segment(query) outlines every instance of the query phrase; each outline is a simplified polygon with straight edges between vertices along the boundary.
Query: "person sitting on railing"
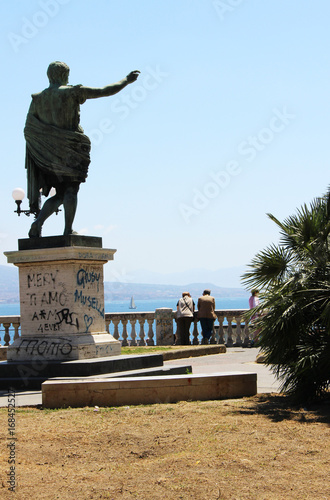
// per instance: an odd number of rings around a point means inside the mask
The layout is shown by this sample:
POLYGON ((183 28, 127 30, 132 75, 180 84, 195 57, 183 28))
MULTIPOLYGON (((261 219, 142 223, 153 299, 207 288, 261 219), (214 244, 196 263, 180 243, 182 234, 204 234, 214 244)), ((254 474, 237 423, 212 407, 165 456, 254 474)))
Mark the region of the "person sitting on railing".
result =
POLYGON ((207 289, 203 291, 203 296, 199 297, 198 302, 198 312, 197 316, 201 324, 203 340, 202 338, 202 344, 208 344, 213 332, 214 321, 217 317, 215 313, 215 299, 211 295, 211 290, 207 289))
POLYGON ((177 329, 175 345, 190 345, 190 326, 193 320, 194 314, 195 305, 193 300, 189 292, 183 292, 182 295, 177 304, 177 329))

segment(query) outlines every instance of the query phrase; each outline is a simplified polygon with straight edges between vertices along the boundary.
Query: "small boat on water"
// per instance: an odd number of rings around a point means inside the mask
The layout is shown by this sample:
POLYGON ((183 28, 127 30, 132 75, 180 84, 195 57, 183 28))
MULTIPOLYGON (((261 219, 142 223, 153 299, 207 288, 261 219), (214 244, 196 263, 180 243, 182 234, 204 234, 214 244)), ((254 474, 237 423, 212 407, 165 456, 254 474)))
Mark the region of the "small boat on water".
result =
POLYGON ((133 296, 132 295, 129 308, 132 309, 136 309, 137 307, 135 304, 133 296))

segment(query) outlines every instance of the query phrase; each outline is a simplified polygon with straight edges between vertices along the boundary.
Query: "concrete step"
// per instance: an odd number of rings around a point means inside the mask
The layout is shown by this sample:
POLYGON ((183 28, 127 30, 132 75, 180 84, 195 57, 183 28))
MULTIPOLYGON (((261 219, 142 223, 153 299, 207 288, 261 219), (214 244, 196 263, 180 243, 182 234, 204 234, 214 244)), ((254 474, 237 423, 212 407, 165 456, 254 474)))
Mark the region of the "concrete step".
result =
MULTIPOLYGON (((184 365, 178 366, 175 365, 167 367, 160 367, 137 370, 132 370, 115 373, 106 373, 84 377, 84 380, 110 378, 141 377, 146 377, 172 375, 185 375, 192 372, 192 368, 191 365, 184 365)), ((13 388, 17 391, 24 389, 39 391, 43 382, 50 380, 58 381, 63 380, 68 380, 72 381, 77 380, 81 380, 81 376, 74 377, 56 377, 52 378, 44 377, 33 377, 28 379, 16 378, 9 379, 10 384, 8 386, 8 379, 0 379, 0 388, 2 384, 6 389, 13 388)))
POLYGON ((144 355, 123 355, 101 358, 96 358, 63 362, 54 362, 50 361, 40 362, 10 362, 4 361, 0 362, 0 389, 7 389, 11 386, 17 390, 28 389, 40 389, 41 383, 49 378, 60 377, 86 377, 103 374, 111 374, 119 372, 126 372, 134 370, 145 370, 151 368, 159 368, 163 367, 163 358, 162 354, 148 354, 144 355))
POLYGON ((255 395, 257 391, 257 373, 251 373, 233 372, 227 373, 199 374, 139 377, 104 378, 97 378, 69 380, 48 380, 42 384, 42 404, 44 408, 80 407, 89 406, 110 406, 171 403, 184 400, 205 400, 235 398, 255 395))

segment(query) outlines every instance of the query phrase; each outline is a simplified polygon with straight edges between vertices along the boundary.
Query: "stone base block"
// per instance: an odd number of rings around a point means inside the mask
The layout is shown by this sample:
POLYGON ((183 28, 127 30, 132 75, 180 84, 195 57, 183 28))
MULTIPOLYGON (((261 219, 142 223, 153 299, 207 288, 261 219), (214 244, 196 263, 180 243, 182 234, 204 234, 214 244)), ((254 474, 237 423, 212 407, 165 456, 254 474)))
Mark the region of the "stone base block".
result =
POLYGON ((121 343, 114 338, 111 334, 105 333, 94 334, 90 334, 54 336, 25 336, 16 339, 12 345, 8 346, 7 353, 7 361, 65 361, 116 356, 121 355, 121 343))
POLYGON ((0 361, 6 361, 7 359, 7 351, 8 347, 6 346, 1 346, 0 349, 0 361))
POLYGON ((232 373, 216 373, 211 375, 205 374, 144 377, 131 377, 111 379, 67 380, 48 380, 42 384, 42 403, 44 408, 76 407, 93 406, 111 406, 168 403, 187 400, 209 400, 235 398, 255 395, 257 391, 257 373, 250 373, 234 372, 232 373))
POLYGON ((256 361, 254 362, 261 364, 265 363, 265 354, 261 353, 259 353, 256 358, 256 361))

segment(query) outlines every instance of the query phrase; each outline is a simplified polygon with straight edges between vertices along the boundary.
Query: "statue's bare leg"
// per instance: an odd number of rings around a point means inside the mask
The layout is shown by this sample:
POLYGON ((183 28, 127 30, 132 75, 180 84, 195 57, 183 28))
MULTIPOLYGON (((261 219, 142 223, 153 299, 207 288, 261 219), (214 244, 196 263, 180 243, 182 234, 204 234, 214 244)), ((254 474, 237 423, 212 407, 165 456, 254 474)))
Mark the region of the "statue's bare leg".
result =
POLYGON ((74 183, 68 186, 65 191, 63 199, 63 203, 64 211, 65 222, 64 235, 78 234, 74 232, 72 227, 77 207, 77 195, 79 188, 79 183, 74 183))
POLYGON ((31 226, 29 233, 29 237, 41 237, 41 232, 42 226, 46 219, 59 209, 60 206, 63 202, 63 195, 60 193, 56 193, 53 197, 49 198, 44 204, 38 216, 31 226))

